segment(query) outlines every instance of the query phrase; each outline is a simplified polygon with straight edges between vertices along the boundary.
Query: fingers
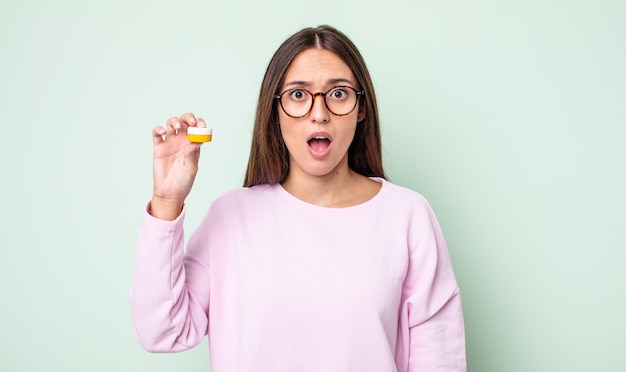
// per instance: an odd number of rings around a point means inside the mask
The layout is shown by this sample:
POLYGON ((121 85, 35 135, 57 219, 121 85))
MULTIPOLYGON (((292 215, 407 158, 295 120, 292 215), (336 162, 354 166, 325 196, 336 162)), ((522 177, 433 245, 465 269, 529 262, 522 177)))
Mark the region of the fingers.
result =
POLYGON ((181 131, 185 133, 188 126, 206 127, 205 121, 201 118, 196 118, 193 113, 186 113, 178 117, 172 117, 167 120, 165 128, 161 126, 158 126, 153 129, 153 139, 155 145, 164 141, 165 141, 168 136, 177 136, 181 131))
POLYGON ((175 132, 181 130, 185 131, 188 126, 206 127, 206 124, 202 118, 196 118, 193 113, 186 113, 178 117, 173 117, 167 120, 167 126, 170 131, 175 132))
POLYGON ((176 135, 181 128, 183 128, 183 123, 180 118, 176 117, 172 117, 167 120, 166 125, 167 134, 170 135, 176 135))
POLYGON ((198 118, 192 113, 186 113, 182 115, 181 115, 180 119, 185 126, 189 126, 206 127, 206 123, 205 122, 202 118, 198 118))
POLYGON ((180 120, 188 126, 196 126, 197 122, 197 120, 194 114, 192 113, 186 113, 182 115, 181 114, 180 120))
POLYGON ((158 126, 154 128, 152 132, 154 146, 164 141, 166 136, 166 131, 162 126, 158 126))

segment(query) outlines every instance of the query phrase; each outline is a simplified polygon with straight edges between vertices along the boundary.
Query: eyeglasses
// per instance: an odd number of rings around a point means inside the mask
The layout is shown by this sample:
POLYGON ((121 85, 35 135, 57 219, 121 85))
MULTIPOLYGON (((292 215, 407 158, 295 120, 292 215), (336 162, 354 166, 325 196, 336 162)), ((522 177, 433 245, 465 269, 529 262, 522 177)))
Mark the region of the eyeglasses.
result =
POLYGON ((349 86, 336 86, 325 92, 310 93, 312 92, 301 88, 289 89, 273 97, 279 101, 284 113, 293 118, 301 118, 306 116, 312 111, 316 96, 322 96, 326 107, 331 113, 337 116, 344 116, 349 114, 356 108, 359 97, 364 95, 364 90, 359 91, 349 86))

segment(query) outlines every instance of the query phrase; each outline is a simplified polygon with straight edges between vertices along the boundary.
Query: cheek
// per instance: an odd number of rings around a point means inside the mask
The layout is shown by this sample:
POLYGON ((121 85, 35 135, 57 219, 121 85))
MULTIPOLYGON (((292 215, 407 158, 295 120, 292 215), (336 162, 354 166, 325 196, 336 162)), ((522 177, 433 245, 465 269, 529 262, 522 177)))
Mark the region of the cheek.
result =
POLYGON ((356 126, 351 126, 350 124, 346 124, 346 126, 342 129, 341 133, 336 133, 339 135, 335 139, 335 145, 337 149, 341 149, 341 152, 347 152, 353 141, 354 141, 355 135, 356 126))
POLYGON ((354 140, 354 139, 356 135, 356 127, 355 125, 354 130, 353 130, 349 133, 350 139, 348 145, 348 146, 351 145, 354 140))
POLYGON ((358 115, 355 112, 353 116, 344 123, 343 122, 341 126, 342 130, 342 133, 344 137, 350 138, 350 142, 352 142, 352 139, 355 137, 356 131, 361 124, 359 124, 360 115, 358 115))

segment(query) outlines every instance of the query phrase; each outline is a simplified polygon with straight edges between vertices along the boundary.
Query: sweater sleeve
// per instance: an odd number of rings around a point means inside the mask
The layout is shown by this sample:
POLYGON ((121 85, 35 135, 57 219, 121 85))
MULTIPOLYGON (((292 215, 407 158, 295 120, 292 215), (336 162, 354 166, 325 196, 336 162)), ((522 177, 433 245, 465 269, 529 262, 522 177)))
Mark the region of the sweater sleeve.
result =
MULTIPOLYGON (((132 283, 130 291, 130 301, 134 331, 139 342, 149 352, 177 352, 192 348, 200 343, 207 331, 208 317, 208 262, 197 255, 192 262, 184 262, 184 236, 183 225, 185 210, 175 221, 158 220, 145 211, 136 250, 132 283), (184 267, 190 265, 196 266, 192 269, 184 267), (188 276, 188 271, 196 274, 188 276)), ((194 234, 196 238, 189 241, 189 247, 203 245, 202 234, 194 234)))
POLYGON ((466 372, 465 338, 464 325, 459 289, 453 271, 446 244, 435 216, 428 204, 422 216, 413 221, 409 238, 410 259, 408 272, 404 284, 402 310, 400 323, 403 329, 401 342, 405 342, 404 349, 409 354, 402 359, 406 364, 399 369, 411 372, 466 372))

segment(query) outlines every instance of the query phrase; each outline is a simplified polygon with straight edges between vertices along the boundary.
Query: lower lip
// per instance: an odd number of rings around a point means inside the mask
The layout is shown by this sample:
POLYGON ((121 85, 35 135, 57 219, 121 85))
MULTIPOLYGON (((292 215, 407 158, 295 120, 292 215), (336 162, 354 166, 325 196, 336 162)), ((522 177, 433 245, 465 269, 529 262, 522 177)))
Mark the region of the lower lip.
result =
POLYGON ((325 158, 329 154, 332 147, 332 143, 330 143, 328 147, 327 147, 322 151, 316 151, 312 149, 309 145, 308 149, 311 156, 317 160, 321 160, 325 158))

